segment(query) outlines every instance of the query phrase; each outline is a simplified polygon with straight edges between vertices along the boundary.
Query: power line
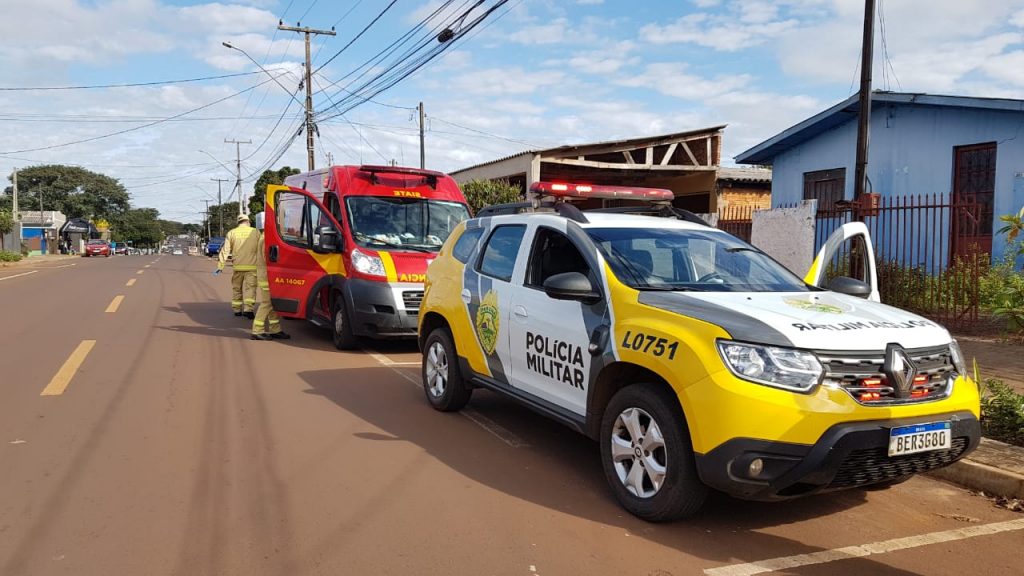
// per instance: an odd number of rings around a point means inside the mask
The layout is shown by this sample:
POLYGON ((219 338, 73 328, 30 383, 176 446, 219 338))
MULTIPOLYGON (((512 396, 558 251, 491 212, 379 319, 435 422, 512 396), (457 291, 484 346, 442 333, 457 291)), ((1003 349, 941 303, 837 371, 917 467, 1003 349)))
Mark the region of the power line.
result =
POLYGON ((318 67, 313 73, 319 72, 322 68, 326 66, 340 55, 374 25, 380 18, 384 16, 397 1, 398 0, 391 0, 391 2, 368 24, 351 40, 336 53, 325 62, 318 67))
POLYGON ((49 87, 0 87, 0 91, 42 91, 75 90, 100 89, 116 88, 137 87, 161 85, 196 82, 229 78, 258 74, 260 72, 244 72, 231 74, 196 78, 147 82, 116 84, 49 87))
POLYGON ((99 140, 135 131, 154 126, 210 107, 252 90, 272 80, 268 79, 253 86, 206 104, 170 117, 134 127, 84 139, 52 145, 26 149, 0 152, 0 154, 18 154, 26 152, 32 152, 60 148, 99 140))

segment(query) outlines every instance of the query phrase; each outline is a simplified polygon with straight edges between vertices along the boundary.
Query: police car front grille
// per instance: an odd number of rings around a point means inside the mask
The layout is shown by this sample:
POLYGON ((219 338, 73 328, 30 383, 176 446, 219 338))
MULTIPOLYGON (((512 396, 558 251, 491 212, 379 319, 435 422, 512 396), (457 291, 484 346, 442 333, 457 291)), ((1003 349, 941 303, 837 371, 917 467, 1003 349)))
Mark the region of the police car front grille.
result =
POLYGON ((868 485, 898 479, 907 475, 921 473, 948 465, 958 459, 967 450, 968 438, 960 437, 952 439, 950 449, 892 457, 887 456, 887 447, 880 447, 856 450, 849 453, 840 466, 835 476, 829 485, 829 488, 845 488, 868 485))
POLYGON ((403 291, 402 296, 405 308, 408 314, 413 315, 417 315, 423 298, 423 291, 403 291))
POLYGON ((825 370, 824 384, 842 388, 861 404, 874 405, 931 401, 947 397, 950 391, 955 370, 948 345, 938 347, 906 350, 917 369, 917 374, 926 376, 926 380, 913 384, 911 398, 898 398, 894 389, 888 382, 883 370, 884 360, 884 351, 870 352, 848 352, 820 351, 816 353, 825 370))

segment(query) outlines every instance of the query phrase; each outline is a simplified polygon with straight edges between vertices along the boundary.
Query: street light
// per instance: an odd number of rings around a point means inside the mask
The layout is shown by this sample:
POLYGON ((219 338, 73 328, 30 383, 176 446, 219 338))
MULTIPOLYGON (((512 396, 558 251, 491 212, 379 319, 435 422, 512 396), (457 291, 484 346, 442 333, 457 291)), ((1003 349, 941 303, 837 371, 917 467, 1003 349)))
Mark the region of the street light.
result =
POLYGON ((222 42, 222 45, 227 48, 239 51, 262 71, 272 78, 276 84, 288 93, 300 106, 304 106, 304 103, 297 98, 294 93, 290 91, 282 84, 278 81, 278 77, 288 73, 284 72, 278 76, 274 76, 257 61, 250 56, 247 52, 242 49, 227 42, 222 42))

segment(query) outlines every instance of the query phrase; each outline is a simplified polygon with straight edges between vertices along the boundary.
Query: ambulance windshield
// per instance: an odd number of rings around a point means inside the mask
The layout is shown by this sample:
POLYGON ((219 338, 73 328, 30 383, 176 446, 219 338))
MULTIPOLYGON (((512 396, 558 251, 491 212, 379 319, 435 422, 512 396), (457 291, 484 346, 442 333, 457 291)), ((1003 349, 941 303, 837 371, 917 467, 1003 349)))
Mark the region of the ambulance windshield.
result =
POLYGON ((719 232, 670 228, 613 228, 603 229, 587 228, 587 232, 598 246, 619 280, 639 290, 757 292, 793 292, 810 290, 801 279, 760 251, 732 236, 719 232))
POLYGON ((466 205, 455 202, 413 198, 370 196, 351 196, 345 199, 348 217, 354 239, 360 246, 378 249, 389 247, 422 251, 437 251, 457 225, 469 217, 466 205))

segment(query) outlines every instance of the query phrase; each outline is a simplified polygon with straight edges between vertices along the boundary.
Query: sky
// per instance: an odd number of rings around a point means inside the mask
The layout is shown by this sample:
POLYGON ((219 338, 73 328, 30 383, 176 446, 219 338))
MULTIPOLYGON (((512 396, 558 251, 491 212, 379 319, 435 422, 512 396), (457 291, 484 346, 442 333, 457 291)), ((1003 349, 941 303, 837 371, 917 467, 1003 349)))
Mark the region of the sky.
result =
MULTIPOLYGON (((733 156, 857 92, 864 0, 247 0, 212 2, 185 0, 0 0, 0 173, 8 178, 13 169, 47 163, 74 164, 121 180, 136 207, 156 207, 164 219, 201 222, 206 200, 216 203, 218 179, 223 179, 224 201, 235 185, 236 146, 224 140, 240 140, 242 190, 248 195, 263 169, 307 166, 300 83, 304 59, 303 35, 277 30, 278 22, 336 31, 336 36, 316 35, 312 41, 316 163, 419 165, 418 102, 425 104, 426 167, 449 172, 531 149, 686 131, 724 124, 723 164, 731 165, 733 156), (435 56, 414 71, 394 66, 408 53, 435 56), (442 45, 435 36, 448 26, 455 37, 442 45)), ((893 91, 1024 99, 1024 0, 878 0, 873 88, 893 91)))

